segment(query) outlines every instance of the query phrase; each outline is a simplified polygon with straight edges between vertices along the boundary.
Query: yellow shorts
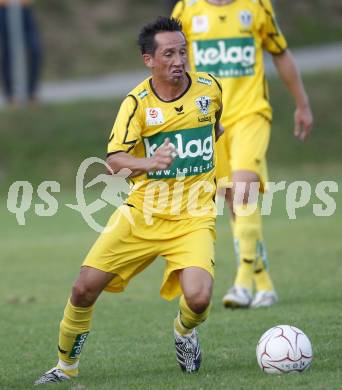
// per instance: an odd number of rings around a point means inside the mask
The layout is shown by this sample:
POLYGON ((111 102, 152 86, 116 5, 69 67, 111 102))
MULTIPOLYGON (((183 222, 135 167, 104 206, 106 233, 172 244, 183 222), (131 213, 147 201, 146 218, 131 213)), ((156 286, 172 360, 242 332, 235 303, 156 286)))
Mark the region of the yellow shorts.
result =
POLYGON ((270 137, 270 122, 260 114, 252 114, 238 121, 229 127, 225 127, 224 118, 221 122, 226 131, 224 133, 217 142, 217 163, 216 167, 218 187, 228 187, 224 183, 231 182, 232 176, 232 172, 239 170, 246 170, 254 172, 259 176, 261 184, 261 191, 263 191, 268 180, 267 164, 266 159, 266 154, 270 137))
POLYGON ((133 226, 118 208, 109 220, 107 225, 115 226, 111 233, 102 233, 97 240, 84 260, 83 265, 91 267, 114 274, 114 277, 104 290, 112 292, 119 292, 124 290, 131 278, 140 272, 155 260, 157 256, 163 256, 167 262, 160 291, 160 295, 167 300, 171 300, 182 293, 178 278, 177 271, 192 266, 205 269, 214 277, 214 258, 215 224, 214 218, 197 218, 175 221, 154 218, 154 224, 146 225, 143 214, 135 208, 130 208, 131 214, 135 222, 133 226))

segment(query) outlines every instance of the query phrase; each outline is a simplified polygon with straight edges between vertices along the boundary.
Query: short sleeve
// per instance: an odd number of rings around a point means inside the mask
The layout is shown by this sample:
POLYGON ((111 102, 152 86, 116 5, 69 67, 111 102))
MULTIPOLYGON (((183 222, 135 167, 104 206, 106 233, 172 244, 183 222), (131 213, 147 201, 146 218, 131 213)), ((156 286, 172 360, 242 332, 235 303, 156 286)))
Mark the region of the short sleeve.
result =
POLYGON ((188 8, 186 5, 184 0, 182 1, 178 1, 175 6, 172 12, 171 16, 176 19, 180 21, 182 25, 182 30, 185 36, 189 38, 191 31, 190 26, 190 22, 188 8))
POLYGON ((213 74, 208 74, 213 80, 216 85, 217 89, 216 100, 217 98, 217 104, 220 110, 222 107, 222 84, 220 80, 212 75, 213 74))
POLYGON ((264 21, 261 32, 263 44, 264 49, 265 49, 272 54, 280 54, 287 49, 287 44, 286 40, 279 27, 277 22, 275 13, 272 5, 271 0, 260 0, 260 3, 263 9, 264 15, 264 21))
POLYGON ((172 17, 176 19, 177 19, 181 20, 182 18, 183 12, 185 7, 185 3, 184 0, 181 0, 176 3, 174 8, 173 9, 171 16, 172 17))
POLYGON ((119 152, 124 152, 128 153, 133 150, 137 142, 141 140, 141 121, 139 117, 138 100, 132 95, 128 95, 121 105, 118 113, 109 139, 107 151, 107 155, 113 154, 119 152))

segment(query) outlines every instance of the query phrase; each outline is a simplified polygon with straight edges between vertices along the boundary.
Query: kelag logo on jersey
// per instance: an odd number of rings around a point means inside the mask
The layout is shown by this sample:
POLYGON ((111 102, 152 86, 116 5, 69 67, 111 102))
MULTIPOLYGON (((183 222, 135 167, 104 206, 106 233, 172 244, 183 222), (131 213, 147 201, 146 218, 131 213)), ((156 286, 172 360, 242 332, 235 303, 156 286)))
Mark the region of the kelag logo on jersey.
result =
POLYGON ((163 144, 164 140, 168 137, 178 152, 178 155, 169 169, 162 170, 148 173, 147 177, 152 179, 165 178, 174 178, 179 175, 190 176, 198 175, 212 170, 214 166, 213 161, 213 148, 212 125, 202 127, 176 131, 164 132, 156 134, 152 136, 143 138, 146 153, 146 157, 151 157, 155 152, 157 148, 163 144))
POLYGON ((250 37, 243 38, 238 38, 214 40, 203 40, 193 42, 193 51, 196 70, 211 73, 219 77, 240 77, 254 74, 255 57, 256 49, 255 51, 254 39, 250 37))

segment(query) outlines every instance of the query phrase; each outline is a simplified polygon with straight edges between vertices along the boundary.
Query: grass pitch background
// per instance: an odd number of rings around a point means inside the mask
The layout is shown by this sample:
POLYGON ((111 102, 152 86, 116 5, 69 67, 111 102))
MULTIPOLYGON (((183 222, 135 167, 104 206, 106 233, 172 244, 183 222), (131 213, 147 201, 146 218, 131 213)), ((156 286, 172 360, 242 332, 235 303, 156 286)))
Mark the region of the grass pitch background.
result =
MULTIPOLYGON (((340 229, 342 218, 340 213, 330 218, 313 218, 310 206, 303 210, 297 221, 289 221, 283 213, 283 199, 278 199, 275 213, 265 219, 265 230, 274 279, 281 301, 272 309, 230 311, 222 307, 221 298, 234 273, 234 259, 226 219, 221 217, 218 222, 216 277, 212 312, 209 319, 199 330, 203 352, 203 364, 198 375, 184 375, 176 365, 172 334, 172 322, 177 310, 177 302, 167 303, 158 296, 164 262, 159 258, 149 269, 132 281, 124 295, 104 293, 97 304, 92 331, 83 351, 80 377, 72 384, 59 385, 60 389, 70 389, 80 383, 87 389, 228 389, 339 389, 341 381, 340 361, 341 351, 341 291, 340 286, 342 275, 340 264, 341 258, 340 229), (270 376, 262 373, 257 365, 255 354, 256 344, 263 331, 277 324, 292 324, 304 330, 310 337, 314 350, 313 369, 302 375, 270 376)), ((75 275, 78 271, 80 262, 96 236, 73 211, 62 208, 54 218, 28 217, 28 227, 18 229, 10 215, 2 210, 1 280, 0 294, 2 362, 0 368, 0 389, 28 389, 36 378, 55 363, 59 321, 75 275)), ((61 200, 61 204, 70 200, 69 196, 61 200)), ((341 205, 342 199, 340 195, 337 200, 341 205)))
MULTIPOLYGON (((184 375, 176 365, 172 334, 172 322, 177 310, 177 302, 167 303, 158 296, 164 261, 160 260, 131 282, 125 294, 104 294, 97 305, 91 334, 85 346, 81 364, 81 375, 75 382, 59 385, 60 389, 169 389, 340 389, 342 380, 340 366, 342 338, 341 290, 342 270, 340 265, 342 255, 341 232, 342 218, 341 209, 342 199, 341 190, 334 196, 338 209, 333 217, 313 218, 312 204, 318 202, 314 195, 308 206, 298 212, 298 219, 291 221, 286 216, 284 194, 276 195, 271 216, 263 218, 272 273, 281 301, 271 309, 236 311, 225 310, 221 304, 221 297, 233 280, 235 263, 227 217, 220 217, 218 221, 216 276, 212 313, 209 320, 199 328, 204 360, 199 375, 184 375), (313 343, 314 357, 312 369, 303 375, 271 376, 262 373, 256 364, 255 347, 262 332, 279 323, 296 325, 307 333, 313 343)), ((2 112, 0 119, 1 208, 0 213, 0 336, 1 344, 0 389, 29 389, 36 378, 55 363, 59 321, 72 284, 84 256, 97 236, 74 211, 67 209, 64 204, 74 202, 73 181, 77 167, 84 158, 93 155, 104 156, 105 145, 119 102, 104 101, 44 107, 28 112, 2 112), (36 217, 32 210, 26 214, 27 226, 19 228, 14 216, 5 209, 8 185, 15 180, 30 180, 36 185, 42 180, 56 180, 61 182, 61 193, 55 195, 59 202, 58 214, 49 218, 36 217)), ((341 188, 341 149, 340 114, 337 102, 341 100, 341 91, 335 87, 342 79, 341 72, 306 77, 316 116, 315 133, 306 146, 292 139, 292 106, 279 82, 271 82, 272 99, 275 107, 275 121, 269 155, 271 176, 275 180, 308 180, 314 185, 321 180, 336 180, 341 188)), ((99 217, 105 219, 111 212, 109 205, 99 217)))

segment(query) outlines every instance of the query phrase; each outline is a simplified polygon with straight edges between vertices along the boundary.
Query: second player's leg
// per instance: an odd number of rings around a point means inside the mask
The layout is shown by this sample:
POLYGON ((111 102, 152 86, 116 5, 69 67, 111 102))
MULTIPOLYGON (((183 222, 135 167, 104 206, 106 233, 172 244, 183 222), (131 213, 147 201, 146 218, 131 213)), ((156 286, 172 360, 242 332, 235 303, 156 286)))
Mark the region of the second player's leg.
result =
POLYGON ((223 299, 225 306, 230 307, 247 307, 250 305, 254 306, 256 299, 252 300, 253 285, 255 281, 257 291, 256 298, 259 298, 262 293, 265 306, 273 303, 277 300, 274 290, 272 282, 268 273, 261 248, 263 248, 262 231, 260 211, 257 204, 260 185, 260 180, 258 175, 251 171, 243 170, 233 171, 233 186, 231 192, 226 198, 228 204, 233 214, 233 230, 238 266, 237 274, 235 279, 233 288, 229 290, 223 299))
POLYGON ((257 244, 261 230, 258 212, 256 209, 256 205, 259 189, 259 177, 253 171, 234 171, 232 175, 233 187, 226 192, 226 201, 232 215, 232 226, 238 266, 236 275, 234 285, 222 299, 226 307, 248 307, 252 300, 253 276, 257 254, 257 244))
MULTIPOLYGON (((218 162, 217 167, 219 187, 232 187, 226 194, 226 201, 233 216, 232 223, 235 250, 238 264, 238 269, 234 285, 223 298, 223 302, 226 307, 268 306, 277 300, 270 277, 267 271, 265 252, 262 237, 261 215, 257 204, 259 191, 264 191, 268 178, 267 172, 266 153, 269 144, 270 128, 270 122, 262 115, 254 114, 242 118, 233 125, 225 124, 228 131, 224 137, 218 141, 218 162), (252 291, 254 283, 257 291, 256 298, 268 298, 260 304, 260 299, 252 300, 252 291)), ((225 125, 223 116, 223 127, 225 125)))

